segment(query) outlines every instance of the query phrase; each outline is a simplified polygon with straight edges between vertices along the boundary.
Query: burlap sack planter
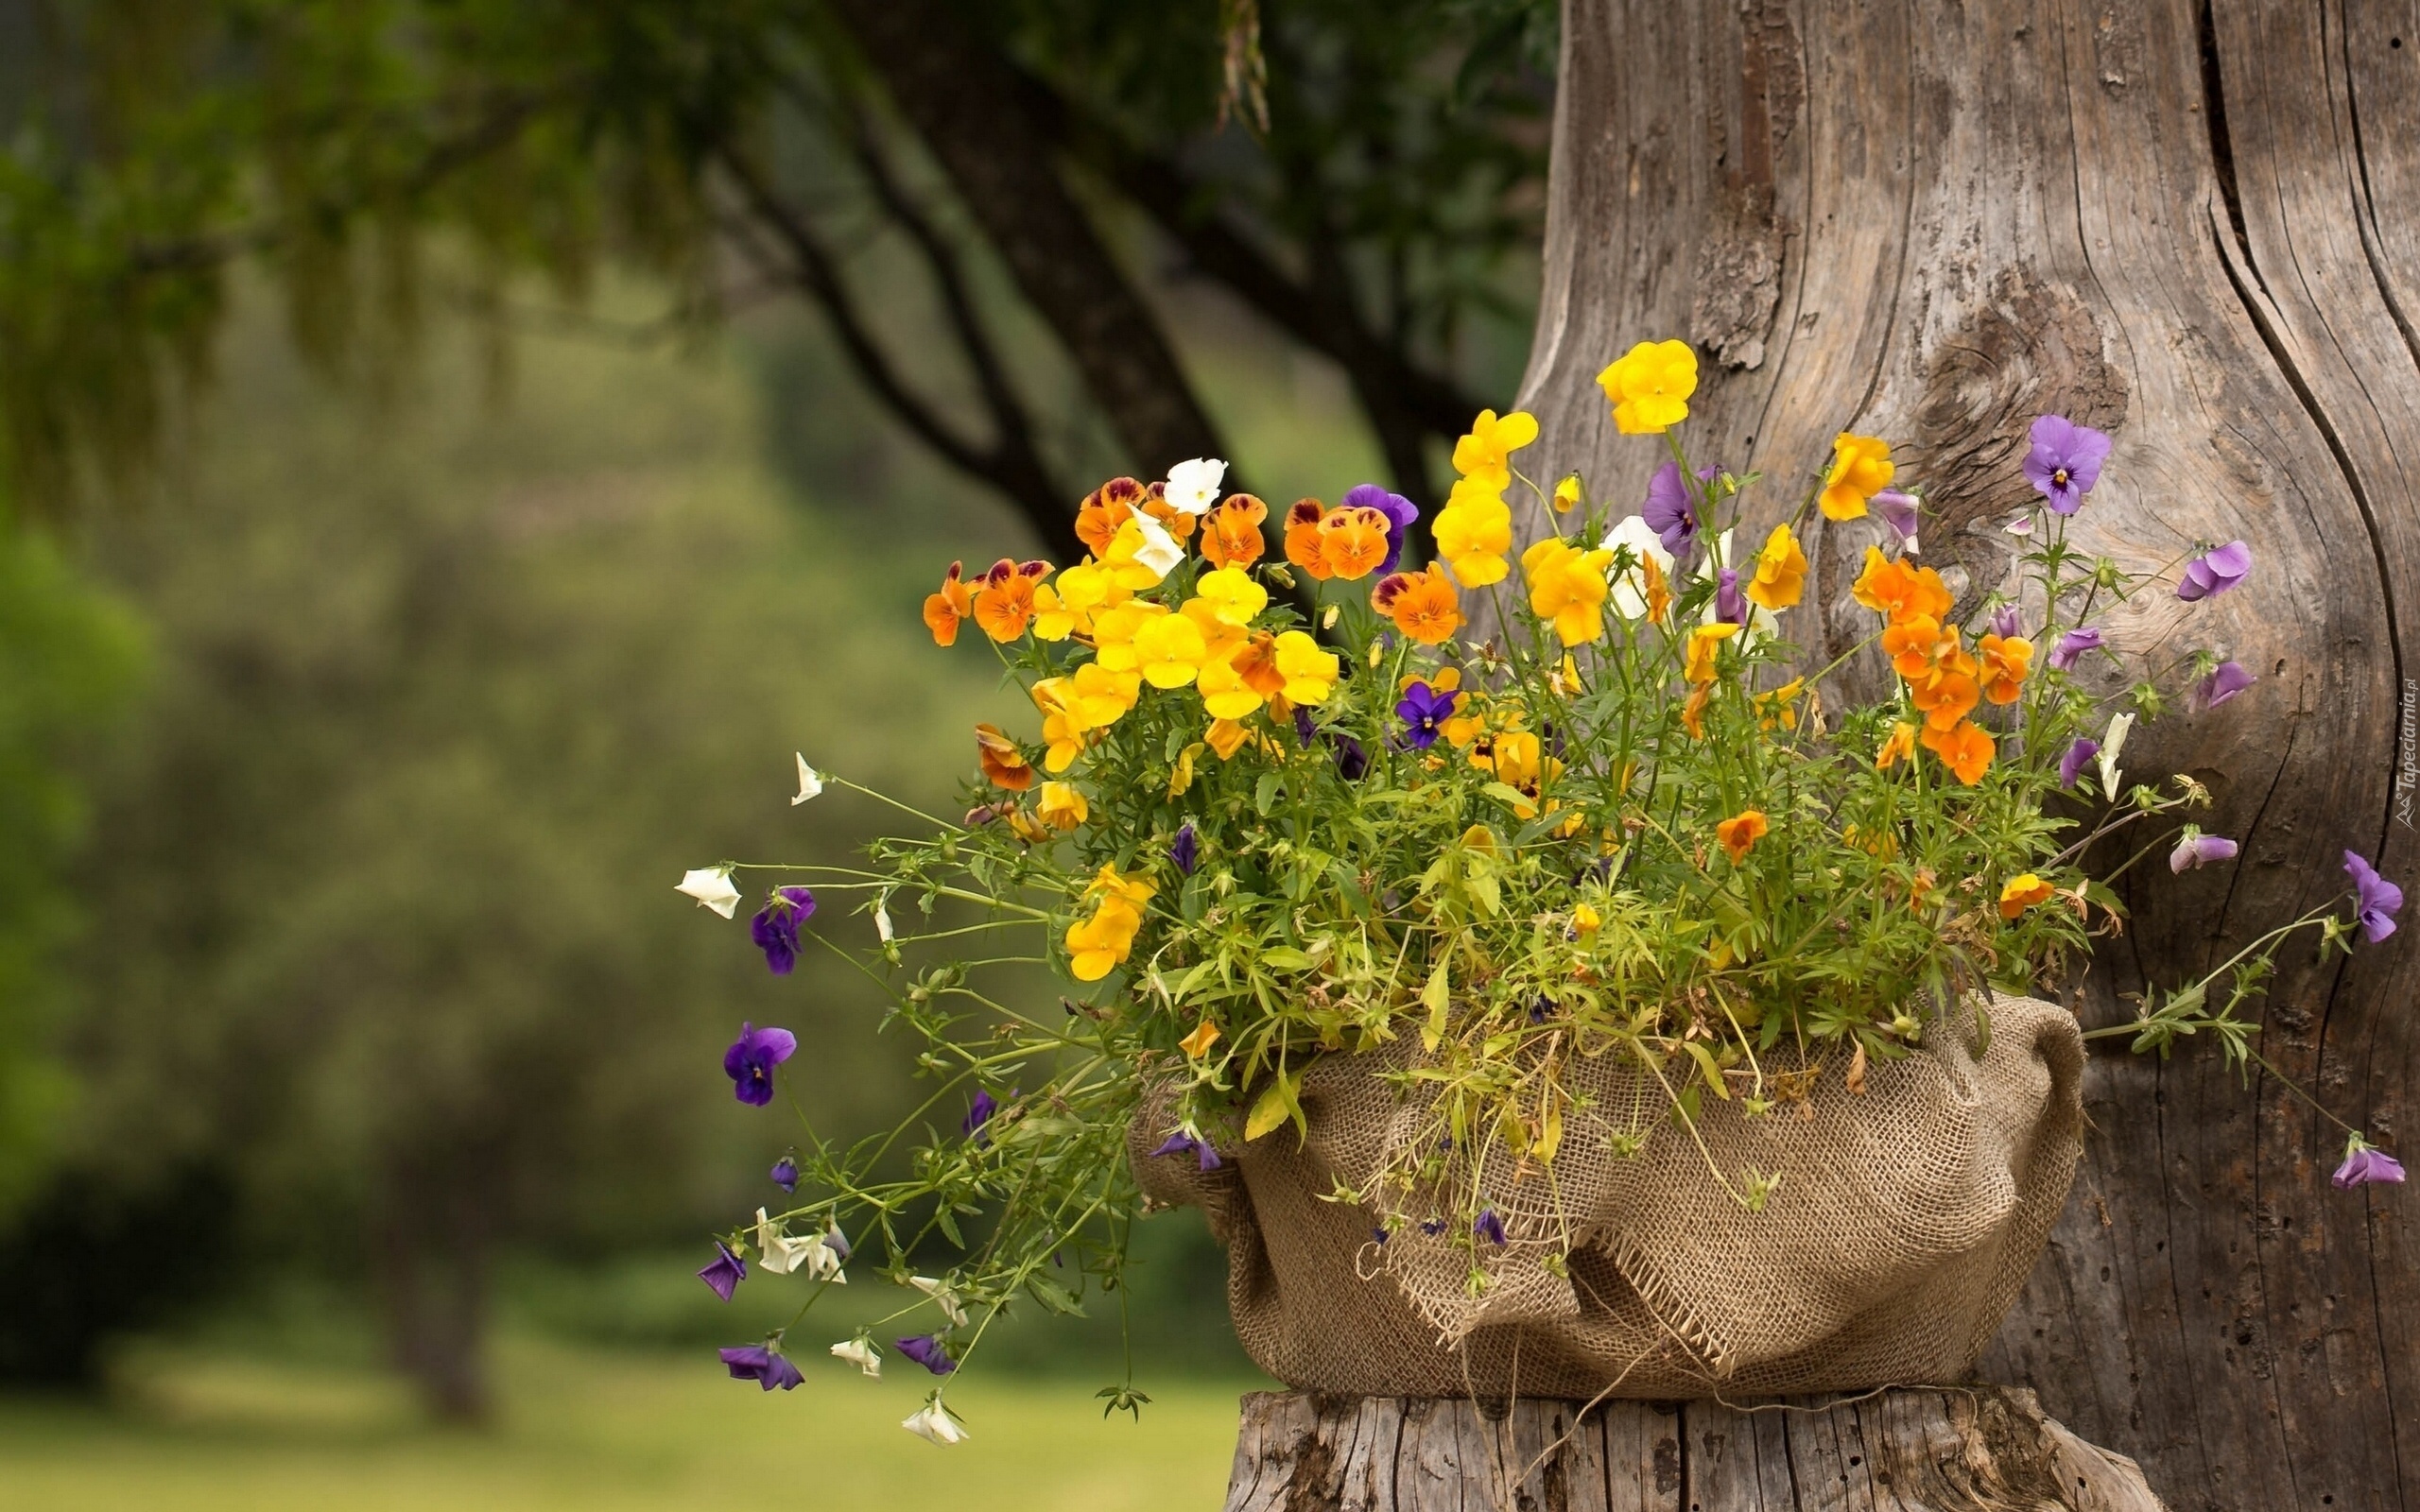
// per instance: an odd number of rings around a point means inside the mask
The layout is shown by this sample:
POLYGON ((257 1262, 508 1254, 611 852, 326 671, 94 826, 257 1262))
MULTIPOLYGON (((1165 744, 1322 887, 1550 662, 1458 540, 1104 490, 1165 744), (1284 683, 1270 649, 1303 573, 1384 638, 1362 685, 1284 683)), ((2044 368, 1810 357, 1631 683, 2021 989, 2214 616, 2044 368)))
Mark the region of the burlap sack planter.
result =
MULTIPOLYGON (((1149 1156, 1167 1132, 1167 1098, 1148 1097, 1129 1139, 1143 1189, 1157 1202, 1201 1207, 1230 1257, 1229 1299, 1239 1341, 1261 1368, 1295 1388, 1360 1395, 1678 1398, 1843 1391, 1962 1380, 2000 1322, 2063 1206, 2080 1152, 2082 1039, 2068 1012, 2032 999, 1995 998, 1983 1054, 1971 1028, 1931 1034, 1916 1055, 1870 1067, 1863 1094, 1852 1094, 1838 1073, 1822 1078, 1804 1106, 1747 1119, 1737 1103, 1709 1103, 1699 1125, 1722 1170, 1779 1172, 1782 1182, 1763 1212, 1747 1212, 1715 1183, 1695 1143, 1661 1119, 1641 1151, 1622 1159, 1568 1135, 1553 1166, 1555 1197, 1536 1176, 1486 1195, 1508 1228, 1507 1245, 1480 1246, 1491 1285, 1471 1296, 1468 1252, 1413 1227, 1376 1243, 1371 1211, 1323 1199, 1340 1178, 1359 1187, 1418 1122, 1364 1057, 1329 1056, 1310 1068, 1303 1087, 1308 1139, 1285 1128, 1244 1145, 1220 1144, 1221 1168, 1203 1174, 1191 1159, 1149 1156), (1576 1238, 1564 1278, 1541 1263, 1562 1247, 1558 1198, 1576 1238)), ((1625 1106, 1636 1073, 1609 1054, 1592 1064, 1601 1105, 1625 1106)), ((1417 1046, 1389 1046, 1397 1062, 1417 1046)))

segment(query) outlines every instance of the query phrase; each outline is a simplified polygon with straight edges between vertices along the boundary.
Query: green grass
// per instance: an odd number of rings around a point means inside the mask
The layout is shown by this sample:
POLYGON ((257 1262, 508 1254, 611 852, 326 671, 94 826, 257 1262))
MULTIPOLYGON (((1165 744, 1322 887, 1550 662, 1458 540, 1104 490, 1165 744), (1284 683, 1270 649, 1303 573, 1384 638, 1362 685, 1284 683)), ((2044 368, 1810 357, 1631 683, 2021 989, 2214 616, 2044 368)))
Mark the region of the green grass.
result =
POLYGON ((944 1451, 896 1426, 921 1401, 925 1377, 865 1381, 833 1362, 803 1361, 809 1381, 794 1392, 768 1394, 723 1378, 712 1357, 580 1349, 522 1336, 498 1348, 499 1416, 493 1429, 474 1434, 426 1427, 397 1383, 375 1372, 159 1347, 128 1357, 118 1401, 107 1408, 0 1398, 0 1507, 72 1507, 88 1512, 262 1512, 338 1506, 356 1512, 499 1508, 606 1512, 786 1506, 875 1509, 980 1506, 984 1512, 1097 1512, 1219 1504, 1233 1453, 1237 1392, 1250 1383, 1158 1382, 1141 1421, 1104 1420, 1086 1383, 1023 1376, 975 1377, 950 1395, 975 1437, 944 1451))

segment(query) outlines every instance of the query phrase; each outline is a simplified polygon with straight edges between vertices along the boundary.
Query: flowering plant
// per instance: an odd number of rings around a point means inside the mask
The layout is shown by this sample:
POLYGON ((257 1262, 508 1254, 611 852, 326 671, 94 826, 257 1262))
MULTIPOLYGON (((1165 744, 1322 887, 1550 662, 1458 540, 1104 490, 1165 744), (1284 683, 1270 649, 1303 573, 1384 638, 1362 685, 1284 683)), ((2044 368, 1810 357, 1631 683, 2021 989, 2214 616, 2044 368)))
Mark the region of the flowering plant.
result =
MULTIPOLYGON (((1087 1280, 1114 1290, 1138 1200, 1126 1139, 1148 1090, 1168 1109, 1151 1158, 1199 1162, 1303 1122, 1302 1076, 1314 1057, 1416 1041, 1384 1074, 1419 1091, 1429 1127, 1348 1199, 1372 1213, 1378 1244, 1408 1224, 1463 1236, 1477 1288, 1504 1225, 1481 1198, 1483 1172, 1547 1173, 1570 1142, 1635 1151, 1659 1120, 1689 1131, 1709 1097, 1760 1116, 1916 1047, 1952 1010, 2053 981, 2121 911, 2111 879, 2159 852, 2177 870, 2230 862, 2237 846, 2190 821, 2208 795, 2189 779, 2128 785, 2120 761, 2129 728, 2178 701, 2213 712, 2256 680, 2210 652, 2136 666, 2103 643, 2096 616, 2162 581, 2188 603, 2226 593, 2253 569, 2241 541, 2144 572, 2071 546, 2066 528, 2100 479, 2109 438, 2052 415, 2037 421, 2025 468, 2041 502, 2006 526, 2021 541, 2019 573, 1968 609, 1920 555, 1921 496, 1900 489, 1886 441, 1844 433, 1789 519, 1742 539, 1741 507, 1761 481, 1688 456, 1677 434, 1698 378, 1691 350, 1668 340, 1638 345, 1600 375, 1617 427, 1669 450, 1636 510, 1613 509, 1574 472, 1546 484, 1514 464, 1539 432, 1530 415, 1481 413, 1452 455, 1460 478, 1433 523, 1435 560, 1408 561, 1413 504, 1374 485, 1284 510, 1222 488, 1223 462, 1184 462, 1159 485, 1115 479, 1081 504, 1082 563, 952 566, 923 616, 942 647, 973 625, 1035 705, 1034 735, 976 727, 980 782, 961 821, 873 847, 869 865, 783 867, 752 928, 774 972, 789 971, 820 892, 856 898, 876 943, 868 954, 938 1087, 910 1125, 945 1108, 951 1133, 834 1144, 812 1132, 774 1174, 796 1204, 722 1237, 705 1280, 728 1296, 752 1244, 763 1268, 838 1282, 855 1231, 938 1324, 892 1347, 938 1378, 957 1371, 1013 1298, 1075 1312, 1087 1280), (1798 531, 1818 509, 1850 545, 1867 529, 1854 597, 1874 618, 1856 648, 1818 667, 1789 636, 1809 566, 1798 531), (1577 1059, 1625 1057, 1661 1090, 1652 1107, 1600 1107, 1568 1084, 1577 1059), (1046 1011, 996 984, 1044 959, 1080 989, 1046 1011), (1516 553, 1509 491, 1530 494, 1552 531, 1516 553), (913 1275, 908 1259, 943 1243, 964 1257, 942 1277, 913 1275), (932 957, 927 944, 996 939, 968 960, 932 957)), ((2242 1009, 2289 936, 2310 929, 2323 952, 2392 934, 2401 893, 2349 853, 2354 895, 2267 933, 2205 977, 2152 994, 2121 1034, 2143 1051, 2208 1032, 2238 1063, 2258 1061, 2242 1009)), ((725 1061, 740 1099, 766 1103, 792 1036, 748 1027, 725 1061)), ((725 1357, 766 1388, 796 1382, 779 1336, 725 1357)), ((730 864, 691 873, 682 887, 727 918, 740 901, 730 864)), ((1720 1170, 1705 1173, 1751 1209, 1780 1199, 1772 1173, 1720 1170)), ((2400 1168, 2351 1131, 2344 1180, 2400 1179, 2400 1168)), ((964 1435, 936 1391, 906 1426, 941 1443, 964 1435)), ((882 1349, 860 1334, 831 1352, 878 1374, 882 1349)), ((799 799, 848 783, 800 762, 799 799)))

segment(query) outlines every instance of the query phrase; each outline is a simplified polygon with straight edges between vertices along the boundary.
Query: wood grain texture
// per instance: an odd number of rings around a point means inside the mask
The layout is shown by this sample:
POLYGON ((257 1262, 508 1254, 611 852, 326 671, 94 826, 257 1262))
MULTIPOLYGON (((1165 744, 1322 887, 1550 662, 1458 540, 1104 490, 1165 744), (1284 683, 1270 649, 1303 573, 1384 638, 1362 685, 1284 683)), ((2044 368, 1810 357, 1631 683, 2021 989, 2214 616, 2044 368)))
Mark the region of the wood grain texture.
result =
MULTIPOLYGON (((2238 866, 2132 883, 2134 920, 2070 998, 2088 1026, 2128 1017, 2120 993, 2209 966, 2253 934, 2341 893, 2347 847, 2410 885, 2420 844, 2396 782, 2407 648, 2420 644, 2420 7, 2405 0, 2151 0, 2095 6, 2018 0, 1567 0, 1541 317, 1522 402, 1544 424, 1538 454, 1616 499, 1638 499, 1662 448, 1615 435, 1594 374, 1635 340, 1688 335, 1706 363, 1688 434, 1696 456, 1770 474, 1752 530, 1791 510, 1840 429, 1884 436, 1938 512, 1924 545, 1971 607, 2013 567, 2000 524, 2026 494, 2016 468, 2031 416, 2056 410, 2111 430, 2117 448, 2079 525, 2086 545, 2149 566, 2240 535, 2258 562, 2244 589, 2198 609, 2149 594, 2105 624, 2122 644, 2211 647, 2261 674, 2244 698, 2136 731, 2129 770, 2197 775, 2219 798, 2207 827, 2243 841, 2238 866)), ((2192 1047, 2166 1063, 2099 1054, 2085 1082, 2092 1130, 2071 1206, 1984 1369, 2034 1388, 2058 1418, 2140 1459, 2152 1486, 2182 1509, 2420 1508, 2420 1271, 2403 1188, 2329 1189, 2342 1137, 2268 1079, 2249 1091, 2192 1047)), ((2411 1005, 2420 983, 2409 931, 2325 969, 2291 951, 2262 1010, 2261 1047, 2339 1115, 2396 1148, 2420 1065, 2411 1005)), ((1837 652, 1864 633, 1846 587, 1872 526, 1818 524, 1800 639, 1837 652)), ((1761 1486, 1761 1435, 1694 1462, 1761 1486)))
POLYGON ((1999 1388, 1894 1392, 1848 1403, 1767 1403, 1741 1411, 1716 1403, 1611 1402, 1582 1413, 1576 1402, 1322 1397, 1289 1391, 1246 1396, 1227 1512, 2161 1512, 2133 1463, 2087 1445, 2044 1416, 2029 1393, 1999 1388))

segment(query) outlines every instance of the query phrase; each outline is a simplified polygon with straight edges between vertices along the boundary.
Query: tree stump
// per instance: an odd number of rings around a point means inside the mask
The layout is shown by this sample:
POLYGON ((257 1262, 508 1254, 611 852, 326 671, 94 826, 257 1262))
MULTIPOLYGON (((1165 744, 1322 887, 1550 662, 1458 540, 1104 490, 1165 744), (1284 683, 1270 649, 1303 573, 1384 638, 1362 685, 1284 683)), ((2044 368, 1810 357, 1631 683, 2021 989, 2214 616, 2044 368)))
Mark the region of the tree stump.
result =
MULTIPOLYGON (((2018 469, 2031 418, 2055 411, 2113 433, 2116 450, 2069 540, 2139 569, 2239 536, 2259 565, 2241 590, 2200 607, 2151 593, 2099 623, 2124 646, 2204 647, 2250 666, 2261 681, 2227 707, 2139 728, 2125 758, 2146 781, 2190 773, 2217 795, 2203 826, 2241 842, 2239 862, 2183 876, 2130 874, 2131 918, 2069 999, 2088 1029, 2132 1017, 2124 993, 2209 971, 2253 935, 2342 895, 2346 848, 2411 888, 2420 868, 2420 674, 2401 651, 2420 639, 2420 9, 2409 0, 1565 0, 1540 316, 1521 404, 1540 418, 1542 466, 1581 468, 1593 493, 1635 506, 1665 448, 1615 434, 1595 374, 1634 341, 1683 336, 1697 346, 1703 372, 1686 435, 1697 460, 1770 472, 1740 535, 1751 542, 1794 508, 1839 430, 1883 437, 1930 508, 1922 545, 1971 608, 2009 578, 2014 546, 1999 527, 2031 495, 2018 469)), ((2139 1458, 2153 1486, 2196 1512, 2420 1508, 2420 1245, 2411 1241, 2412 1188, 2328 1189, 2344 1136, 2266 1076, 2247 1091, 2214 1054, 2192 1045, 2167 1061, 2097 1054, 2084 1082, 2091 1132, 2068 1211, 1984 1370, 2035 1387, 2059 1417, 2139 1458)), ((2324 963, 2292 947, 2258 1007, 2261 1051, 2334 1112, 2411 1160, 2420 1122, 2420 956, 2411 920, 2393 940, 2324 963)), ((1846 593, 1873 525, 1815 524, 1796 637, 1823 661, 1855 644, 1871 623, 1846 593)))
POLYGON ((2164 1512, 2133 1461, 2087 1444, 2044 1415, 2030 1391, 1985 1387, 1893 1390, 1860 1400, 1754 1404, 1607 1402, 1582 1413, 1574 1401, 1324 1397, 1297 1391, 1247 1394, 1225 1512, 1776 1512, 1841 1508, 1901 1512, 2164 1512))

